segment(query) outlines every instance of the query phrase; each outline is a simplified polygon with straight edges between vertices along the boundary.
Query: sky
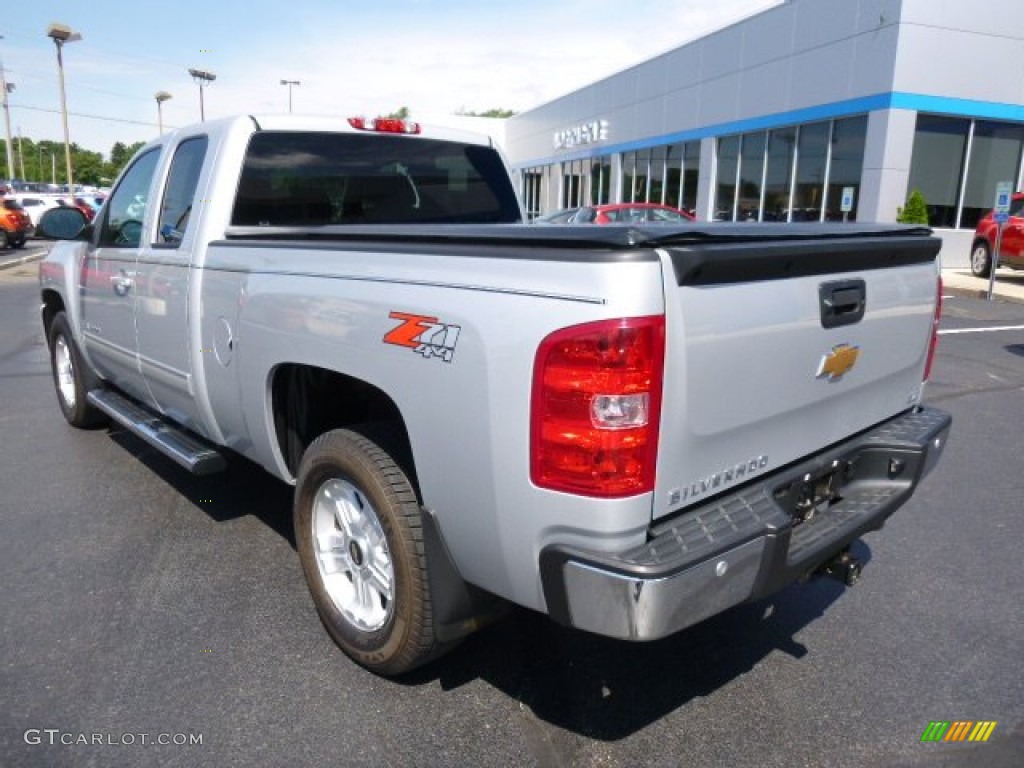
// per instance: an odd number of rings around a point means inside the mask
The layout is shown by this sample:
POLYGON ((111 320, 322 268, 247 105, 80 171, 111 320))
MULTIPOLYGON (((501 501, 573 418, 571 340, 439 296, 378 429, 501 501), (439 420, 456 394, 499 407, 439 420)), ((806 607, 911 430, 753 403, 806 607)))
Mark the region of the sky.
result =
MULTIPOLYGON (((342 116, 387 114, 405 105, 422 122, 437 122, 458 111, 481 111, 497 108, 525 111, 774 5, 783 0, 535 0, 489 3, 485 0, 275 0, 177 0, 173 2, 24 0, 6 4, 0 19, 0 56, 7 80, 17 88, 9 97, 12 134, 39 140, 63 141, 55 46, 45 33, 51 23, 64 24, 83 36, 80 41, 65 44, 63 52, 70 137, 78 146, 108 155, 114 142, 149 140, 158 134, 155 92, 163 90, 173 95, 162 107, 165 129, 199 121, 199 90, 187 72, 190 67, 215 73, 217 78, 205 91, 206 119, 241 113, 280 113, 288 110, 288 89, 280 80, 300 80, 291 90, 295 113, 342 116)), ((25 158, 26 175, 31 179, 39 158, 25 158)))

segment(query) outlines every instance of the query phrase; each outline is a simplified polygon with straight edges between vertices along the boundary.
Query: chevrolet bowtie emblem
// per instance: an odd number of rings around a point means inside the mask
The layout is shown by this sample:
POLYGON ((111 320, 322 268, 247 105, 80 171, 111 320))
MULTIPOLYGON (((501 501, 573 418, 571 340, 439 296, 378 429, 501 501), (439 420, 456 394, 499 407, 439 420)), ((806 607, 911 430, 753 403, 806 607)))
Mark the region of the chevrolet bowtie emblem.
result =
POLYGON ((859 347, 843 344, 834 346, 830 353, 823 356, 819 365, 816 378, 826 378, 830 382, 839 380, 854 367, 859 355, 859 347))

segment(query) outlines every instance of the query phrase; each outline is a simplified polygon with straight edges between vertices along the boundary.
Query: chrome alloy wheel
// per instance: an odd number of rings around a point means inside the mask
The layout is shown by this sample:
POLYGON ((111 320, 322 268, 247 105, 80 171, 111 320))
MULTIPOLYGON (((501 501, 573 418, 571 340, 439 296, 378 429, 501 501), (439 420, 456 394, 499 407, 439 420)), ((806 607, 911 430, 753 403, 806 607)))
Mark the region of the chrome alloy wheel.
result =
POLYGON ((76 404, 76 393, 73 364, 69 347, 65 336, 59 335, 55 342, 55 361, 57 385, 61 397, 68 409, 73 410, 76 404))
POLYGON ((392 615, 394 592, 394 569, 384 533, 377 514, 366 495, 357 487, 347 481, 334 478, 320 485, 313 502, 312 533, 318 569, 325 590, 336 607, 351 624, 360 631, 376 631, 384 626, 392 615))

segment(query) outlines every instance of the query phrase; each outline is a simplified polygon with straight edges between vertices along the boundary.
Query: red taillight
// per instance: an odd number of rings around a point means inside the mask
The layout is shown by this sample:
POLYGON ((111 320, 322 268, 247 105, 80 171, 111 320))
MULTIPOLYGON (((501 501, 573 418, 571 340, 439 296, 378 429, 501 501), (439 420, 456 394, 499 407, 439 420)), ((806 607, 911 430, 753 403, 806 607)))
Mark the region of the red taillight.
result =
POLYGON ((351 117, 348 121, 352 127, 361 130, 387 133, 410 134, 421 134, 421 126, 415 122, 394 118, 379 118, 351 117))
POLYGON ((654 486, 665 345, 665 325, 663 315, 596 322, 562 329, 543 339, 535 359, 531 416, 531 477, 536 486, 564 492, 599 497, 622 497, 651 491, 654 486))
POLYGON ((923 381, 929 380, 936 351, 938 342, 938 333, 941 316, 943 287, 941 276, 937 279, 937 292, 935 309, 933 320, 932 332, 928 351, 923 381))

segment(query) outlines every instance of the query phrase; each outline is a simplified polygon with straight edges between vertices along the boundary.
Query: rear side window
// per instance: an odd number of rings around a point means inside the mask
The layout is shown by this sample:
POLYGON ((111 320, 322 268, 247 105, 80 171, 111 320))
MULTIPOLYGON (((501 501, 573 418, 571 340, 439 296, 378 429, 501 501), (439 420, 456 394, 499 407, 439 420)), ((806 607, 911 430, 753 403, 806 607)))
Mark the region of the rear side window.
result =
POLYGON ((158 230, 161 242, 176 246, 180 244, 184 236, 192 210, 208 142, 206 135, 187 139, 180 144, 176 150, 169 173, 161 207, 161 216, 158 230))
POLYGON ((253 135, 246 153, 232 217, 232 226, 310 226, 336 224, 417 223, 511 223, 520 221, 519 206, 510 180, 498 153, 490 147, 382 134, 263 132, 253 135))

